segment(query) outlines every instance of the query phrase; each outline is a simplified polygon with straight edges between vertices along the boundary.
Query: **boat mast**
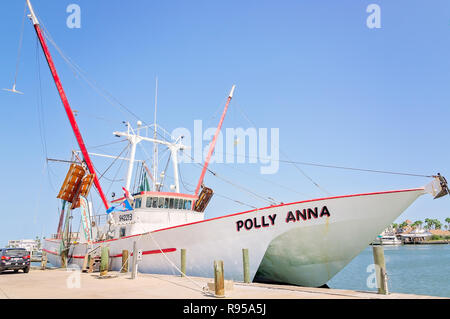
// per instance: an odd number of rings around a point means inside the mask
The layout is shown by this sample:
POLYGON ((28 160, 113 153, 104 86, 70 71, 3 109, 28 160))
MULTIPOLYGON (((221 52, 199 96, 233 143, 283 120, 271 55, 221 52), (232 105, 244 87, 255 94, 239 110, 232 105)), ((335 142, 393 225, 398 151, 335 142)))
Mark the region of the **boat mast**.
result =
POLYGON ((27 4, 30 11, 30 16, 39 40, 47 61, 56 86, 65 110, 79 146, 90 173, 94 175, 94 184, 96 187, 106 209, 108 209, 109 205, 101 187, 94 168, 88 153, 84 142, 74 116, 65 93, 58 75, 47 45, 44 38, 39 22, 35 14, 32 6, 29 0, 27 0, 27 4))
MULTIPOLYGON (((180 188, 179 184, 179 180, 178 173, 179 175, 178 164, 178 152, 187 147, 180 143, 181 137, 179 137, 176 141, 172 143, 165 141, 147 137, 136 134, 132 127, 127 123, 128 128, 127 132, 113 132, 114 135, 120 137, 126 137, 131 144, 132 150, 129 160, 129 166, 127 174, 126 182, 127 188, 131 184, 131 180, 133 168, 133 165, 135 161, 135 151, 136 145, 142 141, 152 142, 152 143, 164 145, 170 150, 172 159, 174 174, 175 185, 174 186, 174 192, 179 193, 180 188)), ((153 183, 159 188, 154 191, 159 191, 160 185, 153 183)), ((153 176, 153 182, 157 179, 153 176)))
MULTIPOLYGON (((158 162, 158 147, 157 143, 154 143, 154 152, 153 157, 154 155, 153 162, 153 177, 154 175, 153 185, 154 191, 159 191, 159 186, 157 190, 158 178, 157 174, 158 174, 157 170, 158 162)), ((156 77, 155 98, 154 119, 154 133, 153 137, 155 141, 157 138, 157 108, 158 88, 158 80, 156 77)))
MULTIPOLYGON (((132 191, 130 190, 132 175, 135 160, 136 148, 137 145, 141 140, 139 136, 139 129, 137 129, 137 134, 135 134, 129 123, 127 123, 127 127, 128 129, 127 134, 128 132, 127 137, 131 145, 131 150, 130 154, 128 170, 127 169, 126 185, 125 187, 128 192, 132 191), (134 134, 130 134, 130 129, 131 131, 134 134)), ((138 126, 140 126, 141 122, 138 122, 138 126)))
POLYGON ((198 196, 200 188, 203 182, 205 174, 209 164, 212 154, 214 150, 218 134, 219 134, 230 102, 232 98, 235 89, 235 85, 233 85, 229 95, 223 112, 218 126, 208 152, 203 169, 201 173, 199 181, 195 191, 195 196, 198 196))

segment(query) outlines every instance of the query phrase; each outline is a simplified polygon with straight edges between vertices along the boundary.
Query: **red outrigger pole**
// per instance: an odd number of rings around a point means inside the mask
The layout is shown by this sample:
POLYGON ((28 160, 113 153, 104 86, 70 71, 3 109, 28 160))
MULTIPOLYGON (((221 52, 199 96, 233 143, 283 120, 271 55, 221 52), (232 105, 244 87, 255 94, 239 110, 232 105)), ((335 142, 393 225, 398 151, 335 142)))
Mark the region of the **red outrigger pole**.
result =
POLYGON ((209 164, 210 159, 214 150, 218 134, 219 134, 230 102, 233 96, 234 91, 235 89, 235 85, 233 85, 229 95, 224 109, 218 126, 209 149, 202 172, 201 173, 199 181, 195 191, 195 196, 198 196, 200 188, 203 182, 205 174, 209 164))
POLYGON ((38 37, 50 69, 52 75, 58 91, 65 110, 79 146, 90 173, 94 175, 94 184, 96 187, 106 209, 108 209, 109 205, 101 187, 98 179, 93 165, 88 153, 79 129, 65 93, 58 75, 47 45, 43 36, 42 31, 31 4, 29 0, 27 0, 27 4, 30 11, 31 19, 38 37))

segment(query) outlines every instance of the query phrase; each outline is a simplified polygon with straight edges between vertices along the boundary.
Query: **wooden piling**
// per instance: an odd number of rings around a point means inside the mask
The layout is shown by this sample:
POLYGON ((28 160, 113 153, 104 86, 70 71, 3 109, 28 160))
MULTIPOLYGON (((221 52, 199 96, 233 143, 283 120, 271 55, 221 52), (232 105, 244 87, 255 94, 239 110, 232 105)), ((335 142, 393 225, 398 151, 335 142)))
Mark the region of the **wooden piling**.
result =
POLYGON ((131 279, 135 279, 137 274, 137 256, 138 252, 137 247, 137 243, 138 242, 134 241, 133 246, 133 250, 132 255, 133 253, 132 264, 132 270, 131 279))
POLYGON ((243 271, 244 283, 250 283, 250 279, 249 260, 249 253, 248 249, 242 249, 243 257, 243 271))
POLYGON ((68 250, 69 249, 65 248, 61 251, 61 268, 67 268, 67 260, 68 250))
POLYGON ((373 246, 373 253, 375 266, 377 283, 378 291, 379 294, 385 294, 385 295, 389 294, 388 289, 387 275, 384 254, 383 246, 373 246))
POLYGON ((108 273, 109 257, 109 248, 105 246, 101 248, 101 257, 100 272, 100 276, 104 276, 108 273))
POLYGON ((127 273, 128 271, 128 265, 129 265, 128 261, 129 257, 129 251, 127 250, 123 250, 122 253, 122 262, 121 273, 127 273))
POLYGON ((186 275, 186 249, 181 249, 181 277, 185 277, 186 275))
POLYGON ((87 272, 88 263, 89 259, 88 261, 89 254, 87 252, 84 257, 82 269, 82 272, 87 272))
POLYGON ((47 254, 44 250, 42 253, 41 264, 41 270, 45 270, 46 269, 47 259, 47 254))
POLYGON ((223 261, 219 260, 220 261, 214 261, 214 275, 215 295, 217 297, 225 297, 224 278, 224 268, 223 261))
POLYGON ((95 261, 93 257, 94 256, 88 255, 88 273, 92 273, 94 270, 94 261, 95 261))

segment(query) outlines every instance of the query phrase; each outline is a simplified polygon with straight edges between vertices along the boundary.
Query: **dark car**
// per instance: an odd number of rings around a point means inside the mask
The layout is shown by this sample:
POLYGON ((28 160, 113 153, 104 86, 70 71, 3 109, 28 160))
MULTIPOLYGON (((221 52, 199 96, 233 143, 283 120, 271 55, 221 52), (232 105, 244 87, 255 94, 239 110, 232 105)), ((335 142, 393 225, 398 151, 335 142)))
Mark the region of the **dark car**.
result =
POLYGON ((0 250, 0 273, 6 270, 14 270, 14 272, 18 272, 21 268, 25 273, 28 273, 30 268, 30 253, 26 249, 22 248, 4 248, 0 250))

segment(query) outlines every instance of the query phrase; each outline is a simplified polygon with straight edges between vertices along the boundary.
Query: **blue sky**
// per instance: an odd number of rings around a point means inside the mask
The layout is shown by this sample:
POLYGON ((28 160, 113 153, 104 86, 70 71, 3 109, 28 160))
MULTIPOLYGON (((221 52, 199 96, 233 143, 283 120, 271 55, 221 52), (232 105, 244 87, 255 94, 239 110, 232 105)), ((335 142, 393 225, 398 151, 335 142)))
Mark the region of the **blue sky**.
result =
MULTIPOLYGON (((192 129, 194 120, 202 118, 204 127, 215 127, 232 83, 238 86, 223 127, 252 127, 242 114, 246 114, 257 127, 280 129, 280 148, 291 160, 430 175, 439 172, 449 178, 449 100, 450 2, 434 1, 432 5, 424 1, 196 1, 42 0, 33 2, 36 12, 60 48, 98 83, 147 123, 153 123, 155 77, 159 78, 158 121, 168 132, 180 126, 192 129), (381 9, 381 29, 369 29, 366 25, 367 5, 377 3, 381 9), (71 29, 66 26, 67 6, 74 3, 81 7, 81 29, 71 29)), ((10 239, 49 236, 57 227, 59 201, 56 196, 68 168, 65 164, 45 163, 45 157, 68 159, 76 143, 41 51, 36 49, 36 36, 30 23, 26 20, 17 86, 24 96, 0 91, 2 145, 0 189, 3 195, 3 210, 0 231, 0 244, 4 245, 10 239), (38 111, 40 85, 42 89, 42 110, 38 111)), ((71 71, 54 47, 50 47, 61 79, 87 145, 90 150, 116 155, 125 147, 124 142, 99 148, 92 147, 117 141, 111 132, 123 129, 122 121, 136 122, 136 118, 119 107, 111 105, 71 71)), ((256 192, 286 202, 325 196, 291 164, 281 164, 278 174, 261 176, 258 165, 212 164, 211 168, 227 178, 256 192)), ((299 166, 332 195, 338 195, 423 186, 429 181, 425 178, 374 174, 304 166, 299 166)), ((24 1, 1 1, 0 6, 0 24, 3 31, 0 58, 0 87, 12 87, 23 12, 24 1)), ((249 209, 218 195, 224 195, 254 206, 267 206, 265 202, 208 175, 204 181, 217 192, 206 213, 210 217, 249 209)), ((398 219, 450 218, 450 202, 448 197, 437 200, 424 195, 398 219)), ((195 165, 181 166, 183 180, 195 185, 201 171, 195 165)), ((105 191, 120 193, 121 182, 111 185, 107 180, 102 180, 105 191)), ((95 166, 103 172, 112 161, 94 158, 95 166)), ((119 166, 115 164, 105 176, 112 180, 119 166)), ((94 196, 94 210, 101 212, 100 201, 94 196)), ((125 171, 121 169, 117 178, 123 178, 125 171)), ((146 155, 138 147, 138 157, 146 155)), ((144 144, 150 154, 152 146, 144 144)))

